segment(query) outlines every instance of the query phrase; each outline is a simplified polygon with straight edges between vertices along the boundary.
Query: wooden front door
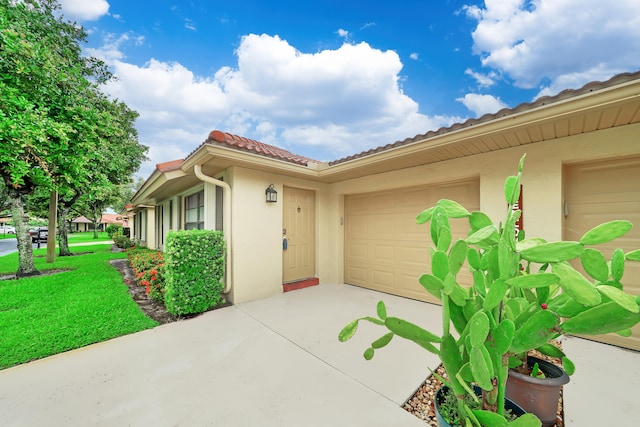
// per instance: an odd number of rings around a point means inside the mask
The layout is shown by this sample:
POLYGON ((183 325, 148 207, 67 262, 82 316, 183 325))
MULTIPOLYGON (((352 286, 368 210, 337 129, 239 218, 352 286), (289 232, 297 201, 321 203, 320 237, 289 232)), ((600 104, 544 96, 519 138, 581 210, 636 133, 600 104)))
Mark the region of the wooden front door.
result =
POLYGON ((286 239, 286 250, 283 243, 283 283, 287 283, 314 277, 316 273, 315 268, 315 191, 284 187, 283 235, 286 239))

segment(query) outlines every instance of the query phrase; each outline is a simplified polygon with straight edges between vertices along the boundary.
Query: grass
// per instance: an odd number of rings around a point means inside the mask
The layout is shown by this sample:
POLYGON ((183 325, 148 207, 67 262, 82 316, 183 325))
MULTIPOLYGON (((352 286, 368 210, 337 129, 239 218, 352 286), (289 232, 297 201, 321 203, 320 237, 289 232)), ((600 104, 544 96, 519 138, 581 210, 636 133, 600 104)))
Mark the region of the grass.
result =
POLYGON ((68 238, 68 244, 82 243, 95 242, 107 241, 111 240, 106 232, 98 232, 98 239, 94 239, 94 232, 92 231, 90 232, 83 232, 69 233, 67 234, 68 238))
MULTIPOLYGON (((68 233, 68 240, 69 244, 80 243, 96 242, 107 241, 111 240, 106 232, 98 232, 98 238, 94 240, 94 235, 93 231, 89 232, 82 232, 68 233)), ((17 236, 14 234, 6 234, 0 233, 0 239, 14 238, 17 236)))
MULTIPOLYGON (((54 263, 47 264, 44 257, 46 249, 34 250, 34 259, 37 268, 42 271, 49 269, 71 269, 71 271, 44 276, 0 281, 0 323, 1 327, 0 354, 0 369, 6 368, 66 351, 157 326, 157 322, 145 316, 130 296, 119 272, 107 262, 112 259, 125 258, 124 253, 112 253, 108 245, 92 245, 79 248, 73 252, 92 252, 88 254, 66 257, 56 257, 54 263)), ((12 274, 18 269, 17 252, 0 258, 0 274, 12 274)))

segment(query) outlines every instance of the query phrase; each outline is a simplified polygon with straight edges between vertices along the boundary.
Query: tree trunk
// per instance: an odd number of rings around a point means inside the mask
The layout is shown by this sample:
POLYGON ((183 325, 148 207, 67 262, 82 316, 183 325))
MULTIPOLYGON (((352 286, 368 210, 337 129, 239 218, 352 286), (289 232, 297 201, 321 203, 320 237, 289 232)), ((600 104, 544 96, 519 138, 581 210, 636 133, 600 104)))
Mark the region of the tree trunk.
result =
POLYGON ((94 221, 94 234, 93 238, 96 239, 98 239, 98 228, 100 224, 100 221, 94 221))
POLYGON ((68 234, 66 224, 66 219, 69 212, 70 208, 66 207, 61 208, 59 204, 58 215, 59 241, 58 245, 59 247, 59 252, 58 256, 71 256, 72 254, 69 249, 68 242, 68 234))
POLYGON ((19 195, 10 195, 11 210, 16 232, 19 265, 16 273, 16 277, 25 277, 41 274, 35 267, 33 258, 32 243, 28 230, 24 214, 24 206, 22 200, 19 195))

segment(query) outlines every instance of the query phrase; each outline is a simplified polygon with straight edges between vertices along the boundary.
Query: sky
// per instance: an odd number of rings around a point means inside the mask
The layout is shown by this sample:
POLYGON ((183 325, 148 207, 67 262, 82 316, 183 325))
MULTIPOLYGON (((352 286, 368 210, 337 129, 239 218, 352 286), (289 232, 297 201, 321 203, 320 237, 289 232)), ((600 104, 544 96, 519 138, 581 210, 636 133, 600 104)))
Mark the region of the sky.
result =
POLYGON ((118 79, 103 86, 108 95, 123 101, 141 114, 136 123, 140 143, 149 146, 148 157, 136 175, 146 178, 154 171, 155 164, 186 157, 216 129, 268 143, 320 161, 334 160, 443 127, 569 89, 576 89, 591 81, 604 81, 618 73, 640 71, 640 0, 434 0, 303 1, 297 0, 182 0, 61 0, 63 17, 83 25, 89 34, 83 52, 106 61, 118 79))

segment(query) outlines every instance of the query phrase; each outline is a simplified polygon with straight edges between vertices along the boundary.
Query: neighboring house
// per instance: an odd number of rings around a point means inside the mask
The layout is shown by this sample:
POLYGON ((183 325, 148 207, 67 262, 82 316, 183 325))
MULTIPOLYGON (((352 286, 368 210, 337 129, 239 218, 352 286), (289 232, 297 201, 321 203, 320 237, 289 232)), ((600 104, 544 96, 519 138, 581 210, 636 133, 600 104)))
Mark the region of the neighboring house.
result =
MULTIPOLYGON (((98 231, 104 231, 108 225, 114 224, 121 225, 126 227, 128 225, 126 220, 122 218, 119 214, 106 214, 102 214, 101 220, 98 226, 98 231)), ((94 230, 94 225, 91 220, 84 216, 79 217, 75 218, 71 221, 71 232, 85 232, 94 230)))
MULTIPOLYGON (((284 283, 309 280, 324 283, 346 283, 425 301, 434 300, 419 285, 417 278, 429 269, 429 227, 415 225, 415 216, 442 197, 457 200, 470 210, 483 209, 497 222, 505 218, 504 179, 516 172, 519 158, 527 152, 523 182, 523 224, 527 234, 552 240, 577 240, 582 233, 601 222, 613 219, 630 219, 636 226, 622 241, 626 249, 640 248, 640 72, 619 75, 605 82, 593 82, 583 87, 474 119, 328 163, 314 161, 269 145, 216 130, 185 159, 160 164, 133 197, 127 213, 133 219, 132 236, 148 247, 162 249, 169 230, 200 228, 224 230, 230 251, 226 279, 231 302, 238 303, 281 293, 284 283), (264 192, 272 185, 277 192, 277 203, 267 203, 264 192), (286 237, 288 245, 284 251, 282 238, 286 237)), ((625 275, 628 291, 640 295, 640 264, 628 267, 625 275)), ((633 338, 607 337, 603 340, 640 350, 640 328, 635 328, 633 338)), ((454 225, 454 238, 461 237, 466 224, 454 225)))

